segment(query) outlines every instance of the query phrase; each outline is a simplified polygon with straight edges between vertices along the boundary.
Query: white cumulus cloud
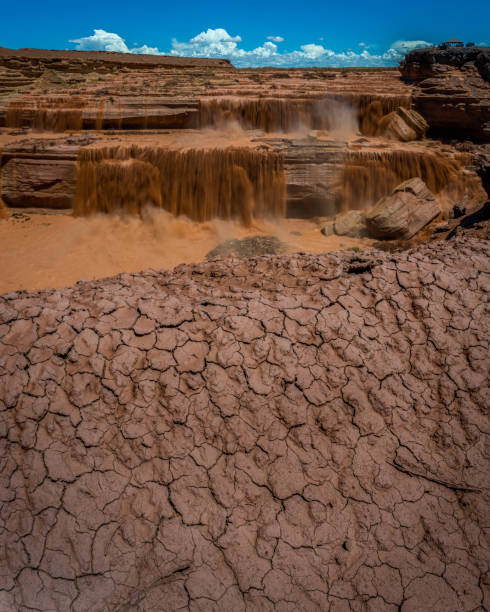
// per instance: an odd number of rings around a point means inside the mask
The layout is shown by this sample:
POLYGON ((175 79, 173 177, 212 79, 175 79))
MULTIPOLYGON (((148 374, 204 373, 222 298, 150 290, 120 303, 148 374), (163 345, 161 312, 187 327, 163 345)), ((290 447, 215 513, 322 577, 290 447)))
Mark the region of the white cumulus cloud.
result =
POLYGON ((370 53, 368 44, 360 43, 361 51, 357 53, 351 50, 336 52, 321 44, 307 43, 292 51, 280 52, 276 43, 284 41, 281 36, 269 36, 263 44, 249 51, 238 44, 242 42, 242 37, 238 35, 231 36, 224 28, 208 28, 184 43, 173 38, 170 51, 161 51, 156 47, 152 47, 145 44, 129 49, 123 38, 117 34, 96 28, 93 35, 72 40, 78 50, 100 50, 147 54, 168 54, 176 56, 222 58, 229 59, 236 67, 257 67, 266 66, 291 67, 396 66, 406 53, 415 48, 431 46, 429 42, 418 40, 397 40, 386 51, 379 53, 370 53))
POLYGON ((131 48, 129 53, 139 54, 158 55, 162 54, 157 47, 152 47, 145 45, 141 45, 143 46, 131 48))
POLYGON ((228 34, 227 31, 221 28, 213 29, 209 28, 206 32, 202 32, 198 35, 191 39, 190 42, 196 44, 214 44, 222 42, 223 43, 234 43, 241 42, 242 38, 239 36, 235 36, 233 37, 228 34))
POLYGON ((115 33, 108 32, 102 29, 94 29, 94 35, 71 40, 69 42, 76 44, 76 50, 87 50, 110 51, 126 53, 145 54, 160 54, 158 47, 151 47, 145 44, 138 47, 129 48, 122 37, 115 33))
POLYGON ((94 35, 71 40, 69 42, 77 44, 76 49, 79 50, 98 50, 103 51, 130 52, 123 38, 117 34, 108 32, 102 29, 94 29, 94 35))
POLYGON ((418 48, 422 48, 431 46, 431 43, 426 41, 416 40, 412 41, 402 40, 398 40, 391 45, 391 49, 393 49, 403 54, 405 54, 414 49, 418 48))

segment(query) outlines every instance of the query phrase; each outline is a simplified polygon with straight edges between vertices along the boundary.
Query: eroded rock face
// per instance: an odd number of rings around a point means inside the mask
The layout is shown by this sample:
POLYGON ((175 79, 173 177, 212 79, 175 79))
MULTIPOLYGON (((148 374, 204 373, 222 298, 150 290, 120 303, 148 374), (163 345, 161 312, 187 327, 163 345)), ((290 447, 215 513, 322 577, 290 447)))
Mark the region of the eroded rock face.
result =
POLYGON ((0 298, 0 390, 2 469, 0 608, 7 610, 91 610, 120 609, 167 610, 348 610, 457 611, 488 608, 486 574, 490 557, 482 529, 489 523, 487 427, 483 409, 487 402, 489 335, 484 303, 487 296, 490 250, 487 240, 459 239, 427 245, 395 256, 382 253, 274 256, 245 260, 230 259, 177 268, 174 272, 149 272, 78 284, 65 290, 10 294, 0 298))
POLYGON ((1 195, 7 205, 13 207, 31 207, 71 208, 76 186, 76 158, 80 147, 93 141, 95 137, 79 135, 61 139, 26 139, 7 145, 3 148, 0 160, 1 186, 1 195))
POLYGON ((401 71, 406 80, 416 84, 413 95, 414 108, 429 122, 431 134, 447 138, 455 138, 472 139, 476 141, 490 141, 490 48, 474 47, 475 48, 429 49, 419 49, 411 51, 405 58, 401 65, 401 71))
POLYGON ((374 238, 389 239, 408 239, 412 237, 434 219, 441 211, 433 195, 422 180, 417 177, 404 182, 393 191, 392 195, 382 199, 366 213, 366 222, 369 234, 374 238))

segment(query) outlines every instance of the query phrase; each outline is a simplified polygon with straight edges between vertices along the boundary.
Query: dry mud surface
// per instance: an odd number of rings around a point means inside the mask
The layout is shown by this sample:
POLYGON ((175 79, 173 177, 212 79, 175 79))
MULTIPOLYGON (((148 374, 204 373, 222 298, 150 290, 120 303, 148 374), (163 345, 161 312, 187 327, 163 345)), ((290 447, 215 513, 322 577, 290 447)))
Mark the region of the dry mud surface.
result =
POLYGON ((488 480, 488 335, 489 242, 473 238, 459 238, 395 255, 382 253, 268 256, 247 260, 226 259, 179 267, 172 272, 125 274, 60 290, 9 293, 0 298, 1 522, 0 610, 191 610, 474 611, 488 609, 488 480))

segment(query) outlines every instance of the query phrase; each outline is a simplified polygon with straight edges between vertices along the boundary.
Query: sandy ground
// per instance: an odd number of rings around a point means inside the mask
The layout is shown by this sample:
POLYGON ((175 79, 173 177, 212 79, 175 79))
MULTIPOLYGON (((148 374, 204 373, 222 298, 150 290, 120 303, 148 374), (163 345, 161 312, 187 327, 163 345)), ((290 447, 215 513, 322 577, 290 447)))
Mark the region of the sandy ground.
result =
POLYGON ((25 217, 0 220, 0 294, 23 289, 30 290, 71 285, 77 281, 99 279, 122 272, 136 272, 146 269, 170 269, 179 264, 203 261, 209 251, 225 240, 256 235, 274 235, 289 245, 289 252, 318 253, 355 247, 366 248, 372 241, 333 236, 326 238, 320 232, 316 223, 308 220, 286 219, 259 222, 256 227, 246 228, 234 222, 216 220, 206 223, 196 223, 184 218, 175 218, 164 211, 150 211, 145 219, 98 216, 90 218, 75 218, 66 213, 50 214, 28 213, 25 217))

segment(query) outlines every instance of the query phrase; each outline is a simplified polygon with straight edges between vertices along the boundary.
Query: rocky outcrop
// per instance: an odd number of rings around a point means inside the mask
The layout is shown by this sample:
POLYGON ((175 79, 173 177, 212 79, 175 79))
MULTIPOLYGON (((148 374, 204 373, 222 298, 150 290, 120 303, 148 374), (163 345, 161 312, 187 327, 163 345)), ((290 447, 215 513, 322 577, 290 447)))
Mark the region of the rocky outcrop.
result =
POLYGON ((400 66, 401 73, 406 80, 417 83, 427 78, 446 74, 449 67, 464 71, 474 66, 482 79, 490 84, 490 47, 431 47, 412 50, 406 55, 400 66))
POLYGON ((484 145, 475 145, 466 142, 455 146, 457 149, 471 153, 473 160, 473 165, 475 170, 481 178, 483 188, 485 189, 488 196, 490 197, 490 144, 484 145))
POLYGON ((447 138, 471 139, 477 141, 490 141, 490 48, 464 48, 440 49, 436 48, 412 50, 401 64, 402 75, 408 81, 417 85, 413 94, 413 106, 428 121, 431 135, 447 138))
POLYGON ((381 200, 371 209, 366 212, 366 222, 369 235, 374 238, 387 239, 398 239, 405 240, 410 238, 422 229, 441 212, 434 196, 420 178, 414 178, 403 183, 396 188, 391 195, 381 200))
POLYGON ((76 158, 80 147, 93 141, 93 137, 87 136, 74 137, 65 139, 28 139, 16 142, 3 148, 1 159, 1 194, 7 206, 16 207, 67 208, 72 207, 76 184, 76 158))
POLYGON ((167 271, 125 275, 54 291, 12 293, 0 298, 1 524, 0 607, 4 610, 151 610, 210 609, 217 611, 332 610, 471 611, 490 607, 485 571, 490 560, 484 532, 489 520, 487 396, 489 336, 484 312, 490 256, 488 241, 458 239, 425 245, 414 252, 285 256, 219 260, 167 271))
POLYGON ((490 213, 490 201, 487 201, 480 209, 471 214, 466 215, 461 218, 456 217, 457 221, 451 229, 451 231, 447 234, 446 239, 450 239, 462 232, 466 230, 477 229, 486 229, 488 240, 490 237, 490 213))
POLYGON ((48 113, 66 113, 74 108, 80 111, 79 125, 54 122, 58 129, 138 129, 204 127, 220 125, 230 117, 245 127, 281 130, 307 125, 314 129, 338 128, 330 118, 339 114, 355 123, 372 100, 377 100, 386 114, 401 106, 410 107, 411 86, 402 82, 397 70, 350 72, 341 75, 338 70, 293 71, 273 69, 255 70, 236 70, 225 60, 217 60, 99 52, 24 50, 0 49, 0 126, 16 127, 20 124, 46 130, 51 129, 53 122, 44 121, 48 113))

